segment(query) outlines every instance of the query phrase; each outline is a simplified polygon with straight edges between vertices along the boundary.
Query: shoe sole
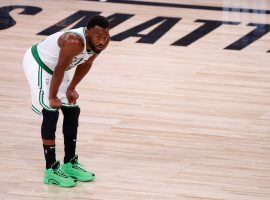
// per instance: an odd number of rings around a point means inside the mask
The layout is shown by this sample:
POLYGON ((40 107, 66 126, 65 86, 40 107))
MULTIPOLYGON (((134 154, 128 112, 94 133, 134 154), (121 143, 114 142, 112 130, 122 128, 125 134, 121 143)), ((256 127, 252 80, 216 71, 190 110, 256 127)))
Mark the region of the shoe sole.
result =
POLYGON ((76 186, 76 184, 72 185, 63 185, 61 184, 57 181, 53 179, 45 179, 44 182, 45 184, 52 185, 56 185, 62 187, 66 187, 67 188, 76 186))
POLYGON ((94 177, 91 179, 85 179, 78 177, 68 175, 70 176, 70 177, 77 181, 84 182, 90 182, 95 180, 95 177, 94 177))

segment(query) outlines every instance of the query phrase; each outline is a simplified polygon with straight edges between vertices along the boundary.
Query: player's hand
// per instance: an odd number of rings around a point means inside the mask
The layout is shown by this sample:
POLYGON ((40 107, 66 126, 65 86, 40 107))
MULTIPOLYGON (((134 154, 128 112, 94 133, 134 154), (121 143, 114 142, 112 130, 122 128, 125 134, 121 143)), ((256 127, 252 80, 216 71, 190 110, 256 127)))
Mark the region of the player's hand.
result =
POLYGON ((74 90, 76 89, 68 88, 66 94, 67 98, 69 102, 69 104, 74 104, 72 105, 76 104, 76 100, 79 98, 79 94, 74 90))
POLYGON ((56 109, 60 109, 62 105, 62 103, 60 99, 56 97, 54 98, 49 98, 50 107, 56 109))

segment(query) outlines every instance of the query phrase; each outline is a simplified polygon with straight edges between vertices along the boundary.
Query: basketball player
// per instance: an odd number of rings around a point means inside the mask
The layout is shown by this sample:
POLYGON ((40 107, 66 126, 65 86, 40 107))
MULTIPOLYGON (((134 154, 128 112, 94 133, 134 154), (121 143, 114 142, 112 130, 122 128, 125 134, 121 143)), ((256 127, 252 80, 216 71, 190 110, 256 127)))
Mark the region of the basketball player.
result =
POLYGON ((106 48, 110 40, 109 31, 109 22, 104 16, 93 16, 87 24, 87 27, 83 27, 66 31, 56 33, 49 36, 40 43, 29 48, 25 54, 23 61, 23 67, 30 86, 31 92, 32 110, 43 116, 41 128, 41 133, 46 163, 46 168, 44 176, 44 183, 49 184, 56 184, 62 187, 71 187, 76 185, 77 181, 91 181, 95 179, 95 175, 84 169, 82 165, 78 162, 78 157, 75 153, 77 136, 78 121, 80 113, 80 109, 77 100, 79 96, 75 89, 78 84, 89 71, 93 62, 100 52, 106 48), (60 167, 60 162, 56 160, 55 149, 55 134, 60 108, 64 116, 62 129, 64 140, 64 149, 65 153, 64 162, 60 167), (69 69, 76 67, 73 78, 70 80, 68 74, 69 69))

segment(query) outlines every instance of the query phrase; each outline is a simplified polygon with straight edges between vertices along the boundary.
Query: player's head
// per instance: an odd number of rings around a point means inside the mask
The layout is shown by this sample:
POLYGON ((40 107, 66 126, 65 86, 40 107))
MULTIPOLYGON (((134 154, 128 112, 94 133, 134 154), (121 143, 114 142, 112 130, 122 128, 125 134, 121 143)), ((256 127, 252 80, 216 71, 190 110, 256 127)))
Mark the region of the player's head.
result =
POLYGON ((105 17, 98 15, 93 17, 92 17, 87 24, 86 37, 89 44, 91 48, 94 52, 99 53, 103 50, 105 49, 108 44, 110 39, 109 30, 109 22, 105 17))

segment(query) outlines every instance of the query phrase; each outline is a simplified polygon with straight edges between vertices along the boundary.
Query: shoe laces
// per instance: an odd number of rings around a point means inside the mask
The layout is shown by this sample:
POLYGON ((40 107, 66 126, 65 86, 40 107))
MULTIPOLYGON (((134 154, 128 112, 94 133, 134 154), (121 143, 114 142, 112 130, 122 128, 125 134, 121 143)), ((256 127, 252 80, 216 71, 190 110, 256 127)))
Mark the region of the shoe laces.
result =
POLYGON ((72 164, 72 167, 76 169, 81 171, 85 172, 87 171, 83 168, 84 166, 83 165, 77 162, 77 163, 72 164))
POLYGON ((60 168, 58 168, 58 169, 54 171, 54 173, 61 177, 66 178, 68 178, 68 176, 64 174, 60 168))

